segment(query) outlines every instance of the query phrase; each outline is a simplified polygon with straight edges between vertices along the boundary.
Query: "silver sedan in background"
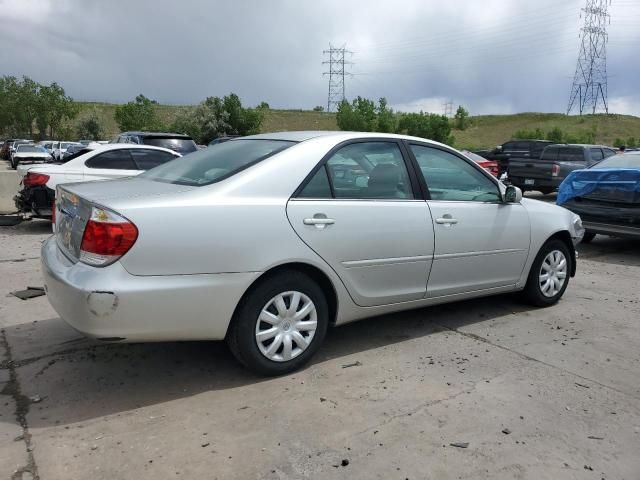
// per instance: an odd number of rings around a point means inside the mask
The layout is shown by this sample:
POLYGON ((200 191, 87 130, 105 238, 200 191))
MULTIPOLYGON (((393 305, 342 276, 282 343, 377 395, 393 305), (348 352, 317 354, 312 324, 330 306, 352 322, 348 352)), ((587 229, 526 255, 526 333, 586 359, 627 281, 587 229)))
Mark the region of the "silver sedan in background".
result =
POLYGON ((559 301, 576 269, 574 246, 583 234, 580 217, 560 207, 525 198, 516 187, 507 187, 451 147, 419 138, 397 135, 337 132, 287 132, 239 138, 188 155, 130 179, 58 186, 54 236, 42 246, 42 265, 49 300, 61 317, 77 330, 102 341, 226 340, 237 358, 253 371, 267 375, 285 374, 305 364, 320 347, 328 327, 376 315, 481 296, 520 291, 528 302, 544 308, 559 301))

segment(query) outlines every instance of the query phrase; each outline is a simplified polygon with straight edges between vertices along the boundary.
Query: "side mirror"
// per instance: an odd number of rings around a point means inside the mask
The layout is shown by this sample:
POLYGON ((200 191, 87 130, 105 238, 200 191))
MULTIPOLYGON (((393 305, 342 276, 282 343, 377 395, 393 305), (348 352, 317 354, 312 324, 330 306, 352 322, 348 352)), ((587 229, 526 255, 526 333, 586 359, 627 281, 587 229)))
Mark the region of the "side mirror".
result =
POLYGON ((504 195, 504 203, 518 203, 522 200, 523 196, 521 189, 512 185, 506 187, 504 195))

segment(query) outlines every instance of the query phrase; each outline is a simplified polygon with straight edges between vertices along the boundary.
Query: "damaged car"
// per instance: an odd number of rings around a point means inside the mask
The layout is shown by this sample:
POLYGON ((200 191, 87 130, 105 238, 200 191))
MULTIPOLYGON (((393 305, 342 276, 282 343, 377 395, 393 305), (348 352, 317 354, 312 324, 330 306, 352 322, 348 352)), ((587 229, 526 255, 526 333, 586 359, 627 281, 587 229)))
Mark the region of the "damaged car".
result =
POLYGON ((22 179, 21 184, 22 188, 14 198, 15 204, 19 212, 28 217, 47 219, 51 219, 56 186, 65 183, 113 179, 138 175, 144 171, 180 157, 179 153, 165 148, 141 145, 123 145, 115 144, 103 145, 93 144, 83 148, 63 164, 51 164, 44 166, 18 168, 18 172, 22 179))
POLYGON ((619 237, 640 237, 640 152, 631 152, 608 157, 590 168, 571 172, 560 186, 556 203, 579 215, 582 219, 586 231, 583 238, 584 243, 591 242, 597 234, 619 237))
POLYGON ((18 144, 11 158, 10 162, 13 169, 17 169, 18 165, 45 163, 49 163, 53 162, 53 157, 44 147, 37 145, 24 143, 26 144, 18 144))

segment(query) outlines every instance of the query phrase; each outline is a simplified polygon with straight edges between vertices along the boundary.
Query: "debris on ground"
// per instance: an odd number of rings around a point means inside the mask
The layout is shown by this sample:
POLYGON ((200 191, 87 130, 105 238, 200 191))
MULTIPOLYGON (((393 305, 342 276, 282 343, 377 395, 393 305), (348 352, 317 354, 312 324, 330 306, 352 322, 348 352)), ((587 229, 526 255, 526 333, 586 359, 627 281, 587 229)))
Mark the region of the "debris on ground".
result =
POLYGON ((347 364, 342 365, 343 370, 345 368, 355 367, 358 366, 362 366, 362 364, 360 361, 356 361, 356 362, 348 364, 347 364))
POLYGON ((592 436, 592 435, 587 437, 588 439, 597 440, 603 440, 604 438, 605 437, 597 436, 592 436))
POLYGON ((468 448, 469 444, 469 442, 453 442, 455 443, 450 443, 450 447, 451 446, 459 448, 468 448))
POLYGON ((349 465, 349 460, 347 459, 343 459, 341 463, 341 466, 345 467, 349 465))
POLYGON ((11 296, 12 295, 23 300, 26 300, 37 297, 42 296, 46 294, 44 287, 28 287, 24 290, 15 291, 11 292, 11 296))
POLYGON ((510 429, 506 428, 505 427, 502 431, 503 434, 508 435, 512 433, 510 429))
POLYGON ((39 403, 43 400, 42 399, 39 395, 33 395, 35 396, 31 396, 29 399, 31 403, 39 403))

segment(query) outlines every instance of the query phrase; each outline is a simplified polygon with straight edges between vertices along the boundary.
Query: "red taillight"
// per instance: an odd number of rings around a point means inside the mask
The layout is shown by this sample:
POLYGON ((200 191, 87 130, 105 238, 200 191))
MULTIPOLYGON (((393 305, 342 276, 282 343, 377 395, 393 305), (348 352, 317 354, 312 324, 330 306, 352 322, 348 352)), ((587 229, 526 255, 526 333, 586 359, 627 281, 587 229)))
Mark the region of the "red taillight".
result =
POLYGON ((94 207, 90 218, 85 227, 81 244, 81 252, 80 259, 86 263, 97 266, 105 266, 112 263, 129 251, 137 239, 138 231, 135 225, 126 219, 108 210, 94 207))
POLYGON ((23 179, 23 183, 25 187, 30 187, 42 185, 45 185, 48 181, 50 177, 48 175, 39 173, 28 172, 23 179))
POLYGON ((554 164, 553 163, 551 172, 553 177, 557 177, 560 172, 560 165, 556 164, 554 164))

